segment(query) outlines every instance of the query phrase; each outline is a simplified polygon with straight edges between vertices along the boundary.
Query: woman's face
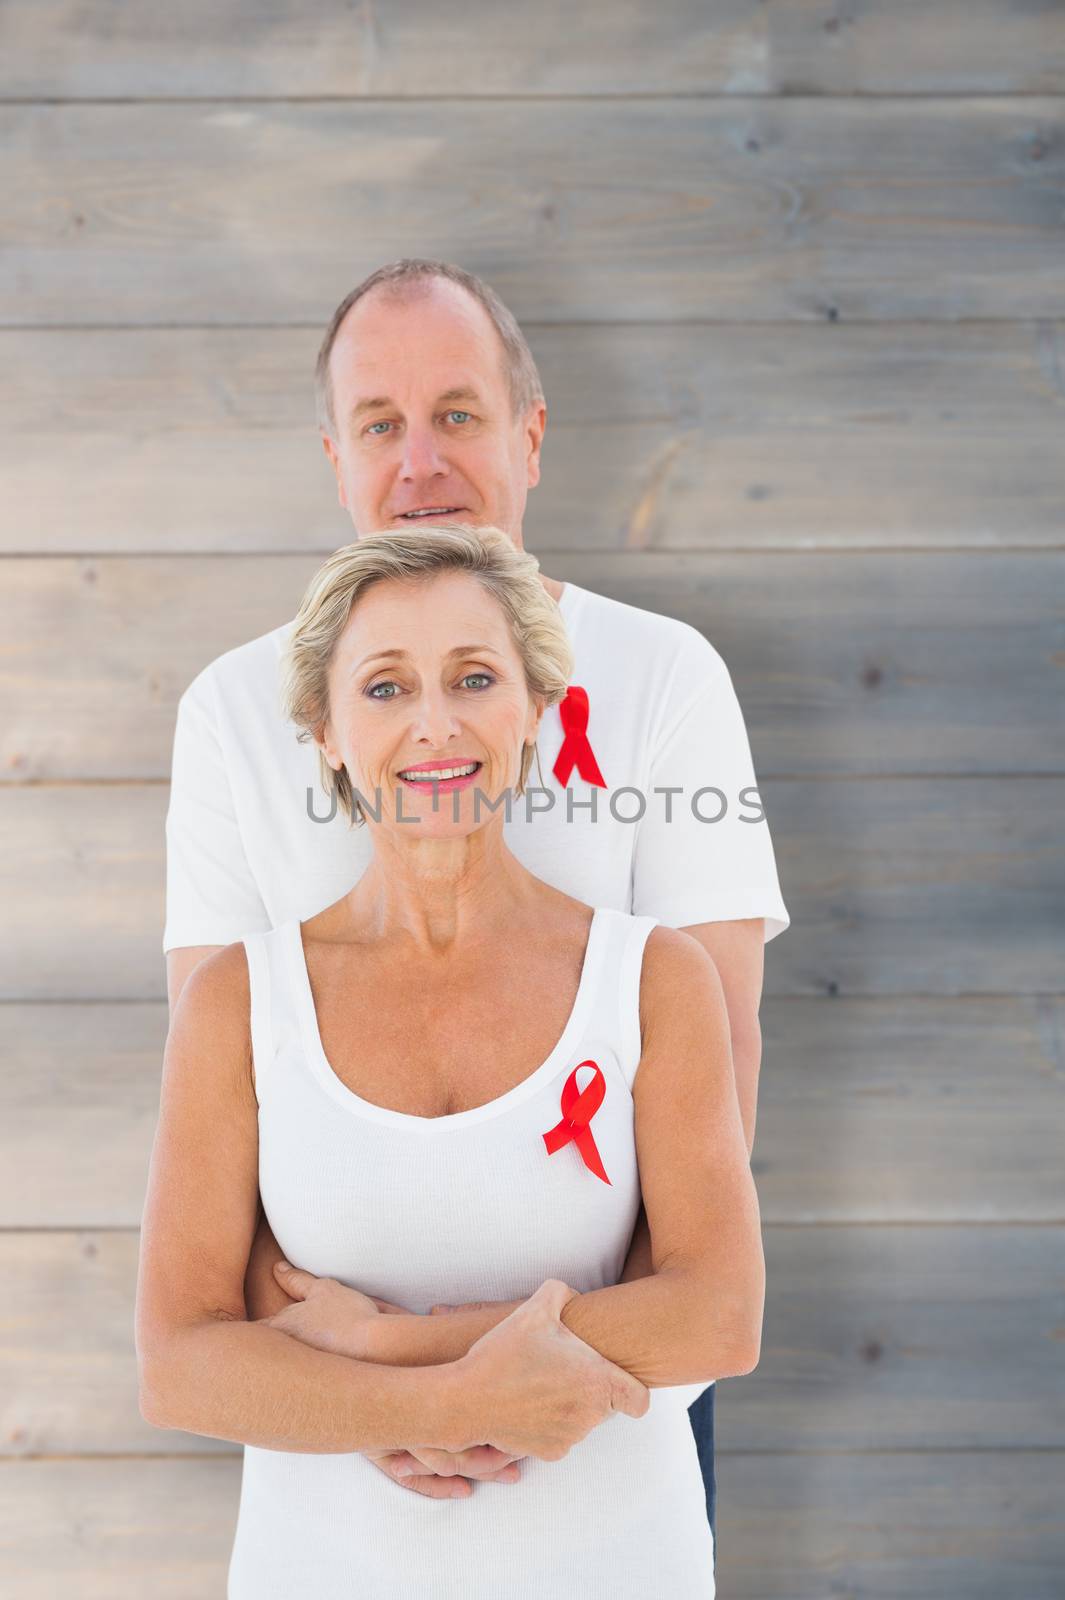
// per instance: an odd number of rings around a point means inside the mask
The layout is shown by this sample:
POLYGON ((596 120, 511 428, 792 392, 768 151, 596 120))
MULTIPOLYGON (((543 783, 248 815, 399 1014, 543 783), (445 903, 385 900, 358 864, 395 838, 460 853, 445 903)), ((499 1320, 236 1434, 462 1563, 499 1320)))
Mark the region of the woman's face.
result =
POLYGON ((535 740, 544 705, 529 694, 520 657, 500 605, 470 573, 451 571, 419 581, 384 580, 374 584, 355 604, 329 669, 330 712, 320 743, 332 767, 346 766, 352 785, 376 812, 380 793, 380 823, 368 814, 367 823, 410 837, 457 837, 488 825, 495 815, 485 803, 517 787, 523 743, 535 740), (415 777, 410 769, 447 770, 472 767, 472 774, 430 781, 415 777))

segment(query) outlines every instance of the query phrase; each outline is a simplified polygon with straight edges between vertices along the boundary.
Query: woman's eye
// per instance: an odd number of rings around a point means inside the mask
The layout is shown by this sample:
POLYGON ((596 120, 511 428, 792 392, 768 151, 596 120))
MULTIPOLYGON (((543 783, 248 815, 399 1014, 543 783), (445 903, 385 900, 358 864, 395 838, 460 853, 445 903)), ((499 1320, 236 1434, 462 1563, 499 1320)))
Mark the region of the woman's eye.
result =
POLYGON ((494 681, 490 674, 480 672, 470 673, 465 675, 462 681, 467 682, 472 678, 478 678, 483 680, 486 685, 491 685, 494 681))
POLYGON ((378 689, 394 689, 397 687, 393 681, 389 680, 382 680, 370 687, 367 691, 368 696, 376 698, 385 699, 395 697, 391 694, 377 695, 378 689))

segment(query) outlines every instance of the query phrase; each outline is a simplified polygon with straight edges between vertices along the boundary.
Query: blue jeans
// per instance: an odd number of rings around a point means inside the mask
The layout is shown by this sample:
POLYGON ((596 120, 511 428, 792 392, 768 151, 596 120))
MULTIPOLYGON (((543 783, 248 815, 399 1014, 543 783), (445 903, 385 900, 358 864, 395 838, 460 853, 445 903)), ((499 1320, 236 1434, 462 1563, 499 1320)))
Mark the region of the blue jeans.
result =
POLYGON ((711 1384, 689 1409, 689 1416, 696 1442, 699 1460, 704 1482, 707 1513, 714 1542, 714 1563, 716 1572, 716 1550, 717 1546, 715 1521, 716 1499, 716 1485, 714 1471, 714 1398, 717 1385, 711 1384))

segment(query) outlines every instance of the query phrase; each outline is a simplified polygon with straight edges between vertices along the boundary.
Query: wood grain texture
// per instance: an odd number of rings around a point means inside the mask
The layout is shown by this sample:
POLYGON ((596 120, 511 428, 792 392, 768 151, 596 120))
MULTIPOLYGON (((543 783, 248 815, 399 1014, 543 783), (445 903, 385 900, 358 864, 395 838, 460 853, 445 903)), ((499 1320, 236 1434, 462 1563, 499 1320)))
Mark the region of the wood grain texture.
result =
MULTIPOLYGON (((543 571, 628 604, 674 616, 696 628, 721 652, 736 686, 761 781, 780 775, 1065 773, 1065 552, 965 553, 695 555, 649 552, 624 556, 586 553, 544 557, 543 571)), ((210 660, 293 617, 319 556, 242 557, 91 557, 9 561, 0 590, 0 627, 7 646, 0 660, 0 700, 11 708, 0 726, 0 781, 168 779, 177 702, 184 689, 210 660)))
MULTIPOLYGON (((753 1165, 763 1220, 770 1224, 862 1223, 1065 1222, 1065 1177, 1058 1148, 1065 1105, 1065 1000, 1056 998, 936 999, 905 997, 879 999, 770 997, 762 1005, 763 1056, 753 1165)), ((167 1015, 162 1002, 91 1004, 8 1003, 0 1012, 0 1227, 24 1229, 139 1227, 156 1118, 167 1015)))
POLYGON ((4 1493, 0 1498, 0 1590, 21 1600, 55 1600, 57 1594, 82 1600, 178 1600, 224 1600, 240 1492, 240 1454, 198 1460, 31 1460, 0 1464, 4 1493))
MULTIPOLYGON (((1065 521, 1065 454, 1060 447, 1065 385, 1065 325, 1047 321, 996 324, 790 325, 526 326, 550 409, 541 483, 529 498, 525 542, 538 553, 817 549, 1061 546, 1065 521)), ((353 537, 315 428, 310 380, 320 329, 10 329, 0 332, 0 358, 10 379, 0 392, 0 552, 326 552, 353 537)), ((335 299, 356 278, 347 274, 331 291, 335 299)))
MULTIPOLYGON (((714 1447, 728 1451, 1065 1448, 1065 1381, 1061 1378, 1060 1331, 1065 1313, 1065 1227, 769 1227, 765 1231, 767 1294, 760 1364, 748 1379, 723 1381, 714 1447)), ((133 1327, 139 1237, 133 1232, 82 1232, 0 1234, 0 1263, 6 1281, 19 1283, 18 1305, 6 1309, 7 1336, 0 1351, 0 1390, 6 1394, 0 1456, 210 1453, 232 1449, 231 1443, 149 1426, 139 1415, 133 1327)), ((380 1286, 358 1281, 354 1285, 372 1294, 380 1286)))
POLYGON ((1060 1453, 1018 1452, 937 1455, 933 1453, 750 1455, 723 1457, 718 1482, 719 1506, 717 1588, 729 1600, 941 1600, 950 1595, 970 1600, 1059 1600, 1065 1553, 1058 1490, 1065 1461, 1060 1453))
MULTIPOLYGON (((874 1600, 942 1600, 946 1594, 981 1600, 1023 1595, 1024 1600, 1060 1600, 1060 1577, 1065 1555, 1057 1492, 1065 1462, 1062 1452, 1022 1451, 972 1454, 939 1453, 732 1455, 722 1458, 719 1487, 717 1583, 720 1594, 742 1600, 825 1600, 826 1595, 874 1600)), ((51 1460, 5 1463, 0 1518, 0 1582, 21 1600, 53 1600, 56 1593, 76 1593, 79 1600, 142 1600, 147 1588, 159 1600, 222 1600, 241 1484, 239 1456, 213 1459, 134 1461, 51 1460)))
POLYGON ((0 322, 11 325, 322 323, 351 284, 389 258, 415 254, 455 259, 487 277, 521 321, 799 321, 1059 317, 1065 314, 1061 188, 1065 165, 1065 105, 1053 97, 858 100, 785 98, 738 101, 653 98, 566 103, 505 101, 122 104, 8 105, 0 109, 0 140, 7 153, 5 239, 0 266, 0 322))
POLYGON ((717 0, 712 9, 692 0, 659 0, 653 11, 632 2, 584 8, 576 15, 560 0, 514 0, 504 9, 488 0, 465 0, 460 19, 425 0, 409 0, 401 6, 350 5, 340 0, 273 0, 267 8, 253 0, 186 0, 179 28, 166 27, 158 5, 127 7, 113 0, 8 0, 0 13, 0 95, 21 97, 364 96, 648 94, 1057 92, 1065 75, 1065 23, 1055 4, 1005 4, 1000 0, 944 0, 932 9, 918 0, 866 0, 841 6, 824 0, 717 0))

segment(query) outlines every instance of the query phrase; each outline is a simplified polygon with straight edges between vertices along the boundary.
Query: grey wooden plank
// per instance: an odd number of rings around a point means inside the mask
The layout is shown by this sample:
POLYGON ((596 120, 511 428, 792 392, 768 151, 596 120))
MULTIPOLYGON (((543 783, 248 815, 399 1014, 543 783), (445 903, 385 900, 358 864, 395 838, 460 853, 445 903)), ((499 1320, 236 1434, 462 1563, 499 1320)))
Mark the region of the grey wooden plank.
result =
POLYGON ((393 7, 355 8, 338 0, 262 5, 250 0, 186 0, 180 31, 168 26, 159 4, 126 7, 116 0, 9 0, 0 12, 0 95, 25 97, 147 97, 282 95, 489 95, 662 93, 1057 92, 1065 75, 1065 30, 1060 9, 1052 5, 1005 5, 999 0, 942 0, 934 9, 913 0, 870 0, 837 9, 818 0, 720 0, 710 9, 693 0, 663 0, 654 8, 589 6, 575 16, 560 0, 516 0, 504 9, 486 0, 466 0, 458 27, 453 16, 424 0, 393 7))
MULTIPOLYGON (((1059 826, 1064 786, 1059 778, 771 780, 760 787, 793 928, 766 950, 767 994, 1060 993, 1063 906, 1065 902, 1065 860, 1059 826)), ((21 842, 0 864, 0 999, 153 999, 165 994, 162 952, 166 786, 111 783, 99 785, 0 785, 0 833, 21 842)))
MULTIPOLYGON (((701 631, 724 656, 743 708, 761 780, 781 774, 1065 772, 1065 703, 1060 662, 1065 626, 1065 553, 956 553, 720 555, 651 553, 545 555, 544 571, 624 602, 679 618, 701 631)), ((39 779, 168 779, 177 700, 199 669, 224 651, 291 618, 320 558, 305 557, 26 558, 5 563, 0 586, 0 699, 11 707, 0 729, 0 783, 39 779)))
POLYGON ((1 1464, 4 1492, 0 1497, 0 1589, 14 1600, 53 1600, 60 1594, 75 1600, 145 1600, 223 1600, 239 1502, 241 1461, 239 1455, 197 1460, 28 1460, 1 1464))
POLYGON ((1065 112, 1060 98, 678 100, 651 97, 594 101, 424 101, 8 105, 0 110, 0 138, 7 153, 6 251, 0 261, 0 321, 12 325, 321 322, 350 283, 389 257, 408 254, 455 257, 492 280, 519 318, 555 321, 800 320, 1060 316, 1065 312, 1060 186, 1065 112))
POLYGON ((1065 1551, 1059 1492, 1064 1462, 1059 1453, 1019 1453, 749 1456, 723 1456, 718 1474, 718 1592, 732 1600, 910 1600, 1060 1600, 1065 1551))
MULTIPOLYGON (((717 1592, 743 1600, 944 1600, 1000 1600, 1003 1595, 1031 1600, 1060 1600, 1060 1576, 1065 1557, 1057 1490, 1065 1463, 1060 1452, 1025 1451, 996 1453, 781 1456, 754 1454, 722 1458, 719 1475, 717 1592)), ((79 1600, 141 1600, 146 1591, 165 1600, 222 1600, 241 1480, 239 1457, 207 1460, 23 1461, 3 1465, 5 1495, 0 1504, 0 1581, 20 1600, 54 1600, 55 1593, 76 1594, 79 1600)))
MULTIPOLYGON (((1050 321, 991 324, 791 325, 526 326, 547 394, 549 417, 542 482, 530 497, 525 536, 537 552, 792 548, 1061 546, 1065 514, 1065 472, 1060 417, 1065 388, 1065 326, 1050 321)), ((0 358, 10 380, 0 393, 0 550, 23 553, 329 551, 352 536, 314 427, 311 379, 319 328, 9 329, 0 333, 0 358)), ((347 268, 320 315, 356 278, 347 268)), ((216 308, 204 300, 200 314, 210 321, 216 308)))
POLYGON ((756 1136, 752 1159, 763 1218, 770 1222, 838 1222, 1059 1221, 1065 1218, 1065 1175, 1059 1149, 1065 1097, 1065 1002, 1056 998, 925 998, 903 995, 884 999, 767 998, 761 1009, 763 1048, 756 1136))
MULTIPOLYGON (((767 1290, 761 1360, 753 1375, 723 1382, 714 1433, 717 1451, 961 1450, 1065 1447, 1065 1382, 1057 1344, 1065 1310, 1065 1227, 772 1227, 765 1231, 767 1290)), ((18 1290, 5 1315, 9 1332, 0 1349, 0 1383, 7 1397, 0 1456, 162 1454, 232 1450, 232 1443, 148 1426, 139 1415, 133 1327, 138 1245, 137 1234, 80 1232, 0 1234, 0 1266, 18 1290)))
POLYGON ((935 994, 1061 992, 1063 971, 1061 953, 1065 921, 1065 860, 1060 823, 1065 792, 1061 780, 1026 778, 933 780, 829 778, 819 782, 774 781, 761 787, 785 899, 792 915, 792 929, 767 949, 767 993, 935 994))
POLYGON ((0 1228, 139 1227, 145 1197, 149 1157, 158 1117, 161 1071, 168 1019, 165 1001, 122 1003, 0 1005, 0 1187, 0 1228))
MULTIPOLYGON (((753 1165, 766 1224, 863 1223, 1044 1222, 1065 1220, 1065 1176, 1059 1150, 1065 1092, 1065 1001, 1052 998, 769 998, 762 1004, 763 1055, 753 1165)), ((0 1228, 138 1227, 155 1124, 167 1014, 162 1002, 95 1004, 8 1003, 0 1012, 0 1228)))

